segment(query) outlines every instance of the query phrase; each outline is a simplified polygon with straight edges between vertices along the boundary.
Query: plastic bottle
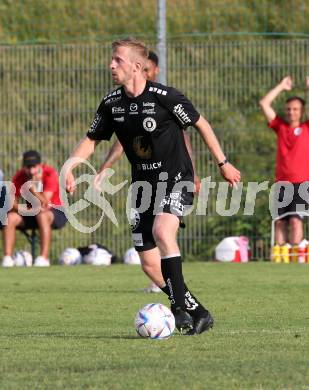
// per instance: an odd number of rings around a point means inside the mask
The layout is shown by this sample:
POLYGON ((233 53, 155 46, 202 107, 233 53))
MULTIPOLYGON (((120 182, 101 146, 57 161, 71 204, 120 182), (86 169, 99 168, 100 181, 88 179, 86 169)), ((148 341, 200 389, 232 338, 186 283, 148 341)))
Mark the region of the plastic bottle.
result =
POLYGON ((291 252, 291 246, 288 242, 280 247, 281 261, 285 263, 289 263, 290 262, 291 252))
POLYGON ((249 258, 248 253, 249 244, 249 240, 248 237, 244 236, 239 236, 237 242, 239 246, 240 257, 240 261, 243 262, 248 262, 249 258))
POLYGON ((276 263, 280 263, 281 261, 280 246, 277 244, 273 246, 271 250, 271 261, 276 263))
POLYGON ((298 245, 294 245, 292 246, 291 261, 293 263, 298 263, 298 245))
POLYGON ((298 263, 302 263, 300 264, 306 263, 306 250, 308 243, 308 241, 304 239, 304 240, 301 241, 298 247, 298 263))

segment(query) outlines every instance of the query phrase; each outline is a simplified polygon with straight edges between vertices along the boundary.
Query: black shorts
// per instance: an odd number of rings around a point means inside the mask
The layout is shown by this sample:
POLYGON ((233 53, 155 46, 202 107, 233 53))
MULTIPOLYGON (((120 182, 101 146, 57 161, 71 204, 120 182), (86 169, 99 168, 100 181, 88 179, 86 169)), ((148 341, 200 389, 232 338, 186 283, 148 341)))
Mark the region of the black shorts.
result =
MULTIPOLYGON (((53 213, 54 217, 54 219, 51 228, 57 230, 55 229, 60 229, 66 224, 67 220, 66 216, 64 212, 58 209, 51 208, 51 212, 53 213)), ((24 225, 23 229, 33 229, 38 228, 38 226, 37 221, 35 216, 24 216, 23 219, 24 225)))
POLYGON ((158 202, 152 201, 149 209, 144 212, 140 213, 134 208, 131 209, 131 225, 133 241, 135 248, 138 252, 145 251, 155 248, 157 246, 154 239, 152 231, 153 226, 156 215, 163 213, 175 214, 179 219, 181 227, 185 227, 183 221, 183 217, 192 205, 194 196, 193 192, 189 192, 185 186, 181 191, 171 192, 173 191, 167 191, 165 197, 158 202), (153 206, 157 202, 158 207, 153 206))
MULTIPOLYGON (((294 217, 303 218, 302 213, 307 213, 309 216, 309 192, 304 190, 301 197, 299 193, 299 188, 302 183, 291 183, 294 188, 294 192, 292 201, 286 206, 279 208, 277 208, 279 217, 287 213, 293 213, 281 218, 282 219, 289 219, 290 217, 294 217)), ((281 202, 283 201, 286 189, 283 185, 279 191, 278 201, 281 202)), ((306 184, 303 184, 303 190, 309 187, 309 182, 306 182, 306 184)))

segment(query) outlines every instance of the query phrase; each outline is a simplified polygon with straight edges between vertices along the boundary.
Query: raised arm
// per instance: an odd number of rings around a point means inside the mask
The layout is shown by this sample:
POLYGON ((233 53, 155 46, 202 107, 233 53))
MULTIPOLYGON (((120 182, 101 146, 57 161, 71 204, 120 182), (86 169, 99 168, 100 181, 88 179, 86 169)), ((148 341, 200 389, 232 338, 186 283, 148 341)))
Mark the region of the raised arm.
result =
POLYGON ((287 76, 275 87, 268 92, 260 101, 259 103, 262 110, 268 122, 271 122, 276 117, 276 113, 272 107, 272 103, 279 94, 284 91, 288 91, 292 89, 292 80, 290 76, 287 76))
MULTIPOLYGON (((93 140, 87 137, 84 137, 79 143, 73 151, 70 157, 71 158, 79 158, 85 160, 87 160, 91 155, 94 151, 96 146, 99 142, 100 141, 93 140)), ((72 171, 75 167, 79 165, 78 161, 70 164, 68 169, 65 173, 66 181, 66 189, 69 193, 73 193, 75 191, 76 187, 74 176, 72 172, 72 171)))
POLYGON ((226 161, 226 157, 222 150, 220 145, 211 127, 207 121, 204 117, 200 116, 199 120, 195 124, 195 126, 198 130, 203 140, 207 146, 220 167, 221 174, 225 180, 229 182, 233 186, 237 184, 240 180, 241 176, 239 171, 230 163, 226 161))

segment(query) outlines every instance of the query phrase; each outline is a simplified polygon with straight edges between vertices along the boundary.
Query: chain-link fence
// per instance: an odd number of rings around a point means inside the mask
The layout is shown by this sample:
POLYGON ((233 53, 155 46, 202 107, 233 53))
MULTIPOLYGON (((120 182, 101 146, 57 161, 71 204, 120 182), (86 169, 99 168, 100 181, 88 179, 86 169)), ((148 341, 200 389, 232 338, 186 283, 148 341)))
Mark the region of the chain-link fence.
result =
MULTIPOLYGON (((217 188, 210 191, 206 217, 190 215, 187 219, 187 228, 181 232, 180 242, 187 258, 212 259, 214 246, 226 235, 249 235, 254 258, 268 258, 269 252, 271 218, 268 209, 269 192, 258 193, 254 216, 247 216, 242 212, 247 182, 269 180, 271 185, 274 172, 276 142, 273 134, 267 127, 258 107, 258 100, 285 75, 290 74, 296 82, 296 92, 304 96, 304 80, 309 71, 309 40, 288 41, 272 41, 185 43, 169 43, 168 48, 168 84, 176 87, 189 96, 196 106, 211 122, 230 160, 242 170, 245 187, 239 212, 232 217, 221 217, 216 210, 217 188)), ((6 46, 0 47, 1 166, 8 180, 20 166, 22 151, 35 148, 41 152, 45 161, 59 170, 75 144, 86 132, 101 98, 112 88, 108 66, 110 55, 110 45, 86 44, 82 45, 6 46)), ((118 229, 105 217, 99 229, 90 234, 81 234, 69 225, 59 232, 55 232, 52 249, 52 258, 56 258, 63 248, 97 242, 105 244, 121 256, 131 244, 130 234, 125 213, 126 187, 119 194, 110 199, 119 223, 118 229)), ((211 176, 213 180, 218 180, 218 170, 196 131, 192 129, 190 134, 195 156, 197 172, 201 177, 211 176)), ((78 215, 79 220, 90 227, 97 220, 101 210, 95 206, 91 206, 78 215)), ((128 178, 130 170, 124 157, 115 167, 116 173, 112 180, 115 185, 128 178)), ((111 143, 102 143, 98 148, 92 162, 97 169, 111 143)), ((277 107, 280 112, 282 99, 278 99, 277 107)), ((75 201, 82 195, 80 191, 71 201, 75 201)))

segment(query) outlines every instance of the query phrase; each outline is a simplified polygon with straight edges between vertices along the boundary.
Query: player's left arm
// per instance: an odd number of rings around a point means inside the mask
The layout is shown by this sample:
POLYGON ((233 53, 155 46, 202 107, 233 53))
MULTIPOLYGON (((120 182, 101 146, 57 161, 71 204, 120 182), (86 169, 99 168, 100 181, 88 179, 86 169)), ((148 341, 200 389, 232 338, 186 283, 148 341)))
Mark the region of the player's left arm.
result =
POLYGON ((201 115, 198 120, 195 124, 195 126, 199 132, 204 142, 207 146, 217 162, 220 168, 221 174, 225 180, 229 182, 234 187, 240 181, 241 177, 240 171, 235 168, 232 164, 228 162, 225 155, 222 150, 220 145, 210 125, 206 119, 201 115))
POLYGON ((163 96, 159 95, 161 100, 166 107, 170 110, 177 120, 180 126, 185 129, 189 126, 193 125, 197 128, 205 143, 206 144, 219 165, 221 173, 225 180, 229 182, 233 186, 240 181, 240 173, 233 165, 226 161, 226 158, 214 133, 210 125, 196 110, 190 101, 179 91, 173 88, 169 88, 167 94, 163 96))

